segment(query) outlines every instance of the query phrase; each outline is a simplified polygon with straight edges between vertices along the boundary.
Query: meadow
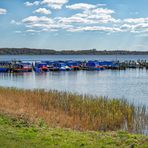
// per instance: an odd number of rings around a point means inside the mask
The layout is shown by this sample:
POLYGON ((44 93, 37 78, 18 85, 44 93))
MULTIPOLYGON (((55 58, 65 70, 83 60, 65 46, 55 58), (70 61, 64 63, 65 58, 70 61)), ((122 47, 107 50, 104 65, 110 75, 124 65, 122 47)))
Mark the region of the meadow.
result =
POLYGON ((25 122, 27 121, 22 119, 12 118, 11 116, 5 115, 1 115, 0 113, 0 147, 5 148, 10 148, 8 147, 15 148, 43 148, 41 147, 48 148, 77 148, 81 147, 88 148, 119 148, 117 147, 123 148, 127 147, 128 148, 147 148, 148 146, 148 137, 141 135, 134 134, 130 134, 126 132, 121 131, 115 132, 99 132, 87 131, 83 132, 71 130, 72 129, 56 128, 49 128, 44 124, 40 124, 40 126, 36 127, 36 125, 25 122))

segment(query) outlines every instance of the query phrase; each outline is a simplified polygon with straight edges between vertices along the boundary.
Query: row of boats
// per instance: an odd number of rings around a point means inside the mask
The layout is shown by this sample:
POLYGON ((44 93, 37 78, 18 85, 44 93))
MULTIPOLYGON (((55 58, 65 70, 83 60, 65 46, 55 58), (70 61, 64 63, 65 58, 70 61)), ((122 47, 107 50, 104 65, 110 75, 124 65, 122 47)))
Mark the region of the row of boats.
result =
POLYGON ((116 69, 120 70, 128 68, 146 67, 147 69, 148 65, 144 64, 146 65, 142 64, 147 62, 138 61, 140 62, 128 61, 128 62, 110 61, 100 61, 96 60, 92 61, 76 61, 70 60, 68 61, 36 61, 32 62, 14 61, 1 61, 0 64, 0 72, 30 72, 34 71, 38 73, 40 72, 57 71, 63 71, 82 70, 96 70, 98 71, 108 69, 116 69))
POLYGON ((102 62, 95 60, 97 61, 75 61, 69 60, 71 61, 44 61, 32 62, 14 61, 1 61, 0 64, 0 72, 32 72, 34 70, 36 72, 40 72, 57 71, 64 71, 81 70, 99 70, 112 69, 116 69, 118 67, 118 63, 113 61, 100 61, 102 62))

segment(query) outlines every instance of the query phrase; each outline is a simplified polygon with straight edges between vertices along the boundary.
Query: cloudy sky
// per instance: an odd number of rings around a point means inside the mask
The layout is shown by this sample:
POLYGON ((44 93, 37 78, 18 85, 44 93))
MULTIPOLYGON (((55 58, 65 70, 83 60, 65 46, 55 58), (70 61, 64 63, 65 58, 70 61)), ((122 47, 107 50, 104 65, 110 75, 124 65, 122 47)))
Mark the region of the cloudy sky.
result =
POLYGON ((39 48, 58 49, 56 50, 65 49, 90 49, 95 48, 99 50, 148 50, 148 0, 36 0, 0 0, 0 47, 22 47, 39 48))

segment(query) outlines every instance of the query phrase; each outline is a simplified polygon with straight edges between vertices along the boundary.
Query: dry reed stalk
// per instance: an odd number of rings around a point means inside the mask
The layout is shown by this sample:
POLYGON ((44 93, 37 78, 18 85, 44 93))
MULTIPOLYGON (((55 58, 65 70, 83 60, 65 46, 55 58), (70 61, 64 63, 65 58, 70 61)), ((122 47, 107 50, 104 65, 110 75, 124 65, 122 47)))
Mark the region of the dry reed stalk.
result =
POLYGON ((58 127, 56 126, 70 128, 80 130, 104 130, 102 131, 111 130, 116 130, 123 129, 126 123, 127 130, 133 131, 135 127, 138 127, 140 123, 135 123, 135 117, 142 113, 142 119, 147 117, 146 109, 138 110, 131 104, 124 100, 113 99, 109 99, 101 97, 83 96, 75 94, 63 92, 53 91, 46 92, 43 90, 20 90, 12 88, 0 88, 0 108, 1 112, 7 112, 13 115, 22 116, 26 117, 29 121, 38 122, 40 118, 45 121, 46 124, 53 127, 58 127))

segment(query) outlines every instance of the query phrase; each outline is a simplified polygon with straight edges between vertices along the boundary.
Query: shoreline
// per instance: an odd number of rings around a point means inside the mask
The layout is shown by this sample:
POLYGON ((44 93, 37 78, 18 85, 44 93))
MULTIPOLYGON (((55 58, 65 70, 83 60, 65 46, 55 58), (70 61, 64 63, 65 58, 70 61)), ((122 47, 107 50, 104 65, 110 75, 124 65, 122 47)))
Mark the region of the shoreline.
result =
POLYGON ((144 148, 148 147, 148 142, 147 144, 148 136, 146 132, 145 135, 142 131, 143 127, 148 121, 148 110, 143 106, 137 107, 129 103, 125 100, 110 99, 108 100, 104 97, 96 97, 85 95, 86 96, 79 95, 76 93, 61 92, 54 90, 55 91, 35 90, 28 90, 12 88, 6 88, 0 87, 0 147, 22 147, 22 143, 24 147, 85 147, 90 148, 103 147, 110 148, 127 147, 144 148), (124 121, 127 127, 123 126, 124 121), (146 121, 143 123, 140 121, 146 121))
POLYGON ((73 93, 55 91, 35 90, 27 90, 12 88, 6 88, 0 87, 0 108, 2 113, 7 113, 13 116, 23 117, 27 119, 32 122, 36 123, 40 118, 50 127, 54 127, 69 128, 82 131, 88 130, 99 131, 112 131, 123 130, 130 132, 138 133, 142 133, 144 126, 148 123, 148 119, 147 108, 144 106, 135 106, 127 101, 126 100, 110 99, 103 97, 84 96, 73 93))

